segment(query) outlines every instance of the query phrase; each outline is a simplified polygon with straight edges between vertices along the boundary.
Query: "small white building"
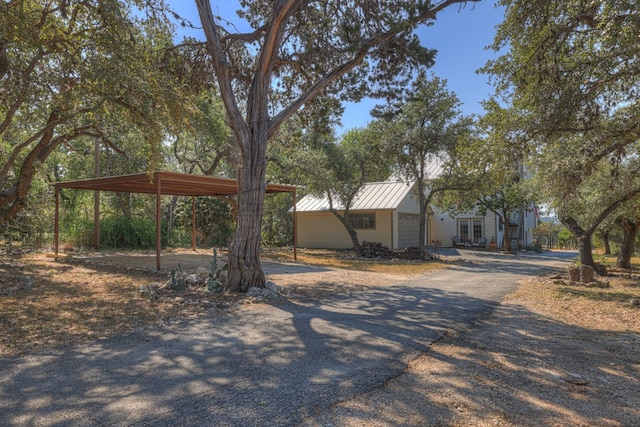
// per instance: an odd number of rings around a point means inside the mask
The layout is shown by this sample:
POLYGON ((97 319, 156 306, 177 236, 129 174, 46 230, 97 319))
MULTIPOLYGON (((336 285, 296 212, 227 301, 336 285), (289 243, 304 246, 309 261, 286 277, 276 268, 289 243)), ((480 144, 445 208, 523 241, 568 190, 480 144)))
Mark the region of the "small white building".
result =
MULTIPOLYGON (((418 245, 419 226, 420 222, 417 185, 391 179, 385 182, 366 183, 356 197, 350 209, 349 220, 357 232, 359 241, 379 242, 394 250, 418 245)), ((514 214, 510 220, 510 224, 506 227, 494 212, 488 211, 485 215, 472 211, 454 216, 436 209, 428 209, 425 240, 428 246, 437 242, 441 247, 452 247, 454 236, 468 246, 477 246, 486 242, 486 248, 493 239, 501 247, 504 233, 510 233, 513 249, 533 244, 533 230, 537 225, 537 212, 533 206, 514 214)), ((352 248, 353 244, 345 228, 330 210, 328 199, 307 195, 297 203, 297 239, 299 247, 313 248, 344 249, 352 248)), ((334 206, 339 211, 343 211, 343 206, 334 206)))
MULTIPOLYGON (((419 207, 415 185, 397 181, 366 183, 356 197, 350 209, 349 219, 357 232, 360 242, 365 241, 379 242, 392 249, 399 249, 418 245, 419 223, 419 207)), ((350 249, 354 246, 344 226, 329 209, 329 201, 325 198, 319 198, 308 194, 297 203, 297 232, 298 246, 310 248, 350 249)), ((341 211, 345 207, 335 206, 336 210, 341 211)))

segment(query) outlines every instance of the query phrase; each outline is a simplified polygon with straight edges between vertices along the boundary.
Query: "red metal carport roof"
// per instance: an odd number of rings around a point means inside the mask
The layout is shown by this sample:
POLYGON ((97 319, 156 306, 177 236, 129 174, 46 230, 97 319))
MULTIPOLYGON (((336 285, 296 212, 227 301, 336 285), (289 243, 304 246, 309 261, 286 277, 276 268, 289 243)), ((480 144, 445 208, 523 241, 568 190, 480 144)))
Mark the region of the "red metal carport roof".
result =
MULTIPOLYGON (((58 257, 58 239, 59 225, 58 221, 59 199, 59 190, 63 188, 102 191, 153 194, 160 195, 171 195, 196 197, 211 196, 229 196, 238 194, 237 180, 232 179, 163 171, 158 171, 152 174, 142 173, 126 175, 61 182, 54 184, 56 201, 55 218, 55 256, 58 257)), ((294 204, 294 260, 296 257, 296 230, 295 223, 296 201, 296 187, 291 185, 277 184, 267 184, 266 193, 293 192, 294 204)), ((157 239, 157 256, 156 268, 160 270, 160 253, 161 249, 160 238, 159 213, 156 217, 157 239)), ((160 197, 157 197, 156 208, 158 214, 160 211, 160 197)))

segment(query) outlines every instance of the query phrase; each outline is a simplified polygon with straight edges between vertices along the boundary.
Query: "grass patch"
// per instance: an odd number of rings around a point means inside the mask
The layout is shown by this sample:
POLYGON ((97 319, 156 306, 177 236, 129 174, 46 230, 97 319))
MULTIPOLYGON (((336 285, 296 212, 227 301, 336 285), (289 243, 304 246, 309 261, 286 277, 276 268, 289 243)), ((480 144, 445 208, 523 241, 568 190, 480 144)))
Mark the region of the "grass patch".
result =
MULTIPOLYGON (((297 262, 331 268, 382 273, 396 275, 408 275, 419 274, 444 268, 446 264, 439 262, 429 261, 407 260, 365 259, 355 257, 354 251, 340 251, 317 249, 304 249, 297 252, 297 262)), ((262 254, 265 259, 282 262, 293 262, 293 253, 289 250, 277 248, 271 248, 263 250, 262 254)))
POLYGON ((606 288, 558 285, 553 280, 535 279, 525 280, 516 292, 506 297, 505 302, 520 305, 536 313, 560 320, 565 323, 579 326, 591 330, 640 333, 640 308, 630 303, 632 299, 640 299, 640 280, 617 277, 607 277, 610 287, 606 288))

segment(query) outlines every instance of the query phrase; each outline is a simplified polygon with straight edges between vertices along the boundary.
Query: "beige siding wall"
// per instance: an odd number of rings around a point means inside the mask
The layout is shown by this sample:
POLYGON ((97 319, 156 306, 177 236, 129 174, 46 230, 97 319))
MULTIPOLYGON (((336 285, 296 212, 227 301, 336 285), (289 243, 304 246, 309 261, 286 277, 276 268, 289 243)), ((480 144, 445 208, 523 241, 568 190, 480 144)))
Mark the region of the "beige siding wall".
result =
POLYGON ((400 204, 397 209, 399 213, 412 214, 418 214, 420 213, 418 201, 417 196, 412 189, 405 197, 400 204))
MULTIPOLYGON (((312 248, 345 249, 352 248, 353 245, 349 236, 344 227, 334 215, 329 212, 301 212, 297 214, 297 228, 298 246, 302 248, 312 248)), ((359 242, 366 241, 373 241, 382 243, 390 248, 392 244, 391 217, 391 211, 378 211, 376 214, 376 225, 375 229, 357 229, 359 242)), ((369 213, 367 212, 357 212, 360 213, 369 213)))
POLYGON ((451 238, 457 234, 456 227, 456 220, 452 218, 447 213, 433 212, 435 213, 429 217, 429 244, 434 240, 440 241, 443 247, 451 247, 452 243, 451 238))

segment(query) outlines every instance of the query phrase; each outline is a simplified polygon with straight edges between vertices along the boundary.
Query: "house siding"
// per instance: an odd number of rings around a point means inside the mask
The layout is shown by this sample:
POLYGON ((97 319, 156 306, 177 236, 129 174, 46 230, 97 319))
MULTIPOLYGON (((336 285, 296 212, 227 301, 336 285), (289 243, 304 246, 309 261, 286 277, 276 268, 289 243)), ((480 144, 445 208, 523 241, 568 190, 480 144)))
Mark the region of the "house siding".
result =
MULTIPOLYGON (((298 212, 297 217, 298 239, 298 246, 304 248, 347 249, 354 247, 347 232, 341 222, 331 212, 298 212)), ((391 248, 392 242, 391 223, 392 211, 375 211, 376 219, 376 225, 375 229, 357 229, 359 242, 368 241, 379 242, 391 248)), ((359 211, 356 213, 371 213, 371 211, 359 211)))
POLYGON ((498 238, 496 216, 494 212, 489 212, 484 216, 476 213, 470 212, 459 215, 452 219, 448 213, 436 211, 431 217, 429 230, 431 234, 430 240, 440 240, 442 247, 452 247, 452 237, 459 235, 458 228, 458 221, 462 219, 481 219, 483 235, 489 243, 492 237, 498 238))
POLYGON ((399 213, 404 214, 410 214, 419 215, 420 212, 418 200, 416 193, 412 190, 406 195, 399 205, 397 209, 399 213))

